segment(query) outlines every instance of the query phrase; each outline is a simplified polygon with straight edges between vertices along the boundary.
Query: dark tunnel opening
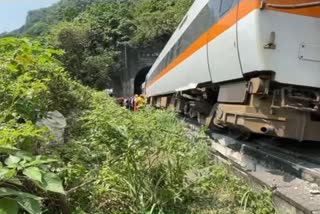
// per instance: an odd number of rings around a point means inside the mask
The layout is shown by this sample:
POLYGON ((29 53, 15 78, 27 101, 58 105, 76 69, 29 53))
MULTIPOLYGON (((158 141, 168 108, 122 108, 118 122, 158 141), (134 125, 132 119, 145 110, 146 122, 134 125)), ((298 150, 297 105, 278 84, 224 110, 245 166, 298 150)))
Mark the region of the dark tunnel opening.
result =
POLYGON ((146 67, 140 70, 136 76, 134 82, 134 94, 138 94, 138 95, 142 94, 142 90, 141 87, 144 82, 145 82, 147 74, 151 67, 149 66, 150 67, 146 67))

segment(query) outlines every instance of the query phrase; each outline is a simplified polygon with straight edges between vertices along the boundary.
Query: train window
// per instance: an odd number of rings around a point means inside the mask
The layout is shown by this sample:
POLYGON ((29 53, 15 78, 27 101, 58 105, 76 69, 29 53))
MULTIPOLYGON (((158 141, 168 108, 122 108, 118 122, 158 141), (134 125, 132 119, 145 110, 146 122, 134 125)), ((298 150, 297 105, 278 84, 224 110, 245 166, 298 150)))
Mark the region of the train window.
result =
POLYGON ((208 5, 206 5, 192 22, 188 27, 183 34, 180 39, 180 43, 178 46, 179 53, 178 51, 177 55, 179 55, 184 51, 197 39, 204 33, 208 30, 209 25, 210 21, 210 9, 208 5))
MULTIPOLYGON (((164 69, 181 54, 197 39, 208 30, 208 29, 213 23, 211 22, 216 22, 217 18, 212 19, 212 15, 213 11, 211 9, 209 4, 207 4, 187 28, 181 36, 176 43, 166 55, 159 64, 155 71, 151 74, 151 79, 159 73, 164 69)), ((221 4, 217 4, 217 0, 210 0, 216 3, 213 5, 217 6, 217 10, 219 10, 219 5, 221 4)), ((187 15, 178 27, 181 28, 187 18, 187 15)))
POLYGON ((198 15, 196 19, 195 19, 191 25, 192 33, 194 35, 192 40, 195 41, 200 36, 207 31, 209 26, 210 20, 210 9, 208 4, 207 4, 198 15))
POLYGON ((222 0, 220 6, 220 16, 222 16, 231 9, 231 8, 233 4, 234 0, 222 0))
POLYGON ((165 67, 165 63, 166 57, 164 57, 161 62, 159 68, 158 72, 157 73, 157 74, 161 72, 165 67))
POLYGON ((210 27, 215 24, 215 23, 219 21, 220 17, 220 12, 219 14, 221 4, 221 0, 210 0, 208 4, 208 6, 210 9, 210 18, 209 27, 210 27))
POLYGON ((175 54, 175 57, 179 56, 179 55, 181 52, 181 38, 177 41, 176 46, 175 52, 176 50, 175 54))
POLYGON ((176 53, 177 47, 177 46, 178 40, 172 48, 172 60, 174 60, 177 56, 177 51, 176 53))
POLYGON ((162 67, 161 70, 163 70, 167 65, 168 57, 169 51, 163 59, 162 67))
POLYGON ((169 52, 167 56, 168 56, 167 62, 167 66, 166 67, 174 60, 173 57, 173 47, 169 52))
POLYGON ((150 79, 154 78, 154 77, 160 73, 163 69, 164 65, 164 57, 162 60, 158 65, 154 72, 151 74, 150 79))
POLYGON ((171 51, 169 51, 166 56, 165 61, 165 67, 167 67, 170 63, 170 59, 171 51))

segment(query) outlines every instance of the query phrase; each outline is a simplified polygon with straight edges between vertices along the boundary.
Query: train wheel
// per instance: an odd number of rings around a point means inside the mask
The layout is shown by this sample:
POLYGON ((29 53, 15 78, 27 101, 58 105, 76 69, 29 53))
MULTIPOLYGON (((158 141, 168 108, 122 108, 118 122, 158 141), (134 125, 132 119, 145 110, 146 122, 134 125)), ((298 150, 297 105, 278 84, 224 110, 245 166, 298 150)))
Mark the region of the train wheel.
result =
MULTIPOLYGON (((215 122, 215 119, 218 107, 218 103, 215 103, 212 108, 209 114, 206 118, 205 120, 205 124, 209 129, 213 129, 219 127, 215 124, 214 120, 215 122)), ((220 128, 222 128, 221 126, 220 128)))

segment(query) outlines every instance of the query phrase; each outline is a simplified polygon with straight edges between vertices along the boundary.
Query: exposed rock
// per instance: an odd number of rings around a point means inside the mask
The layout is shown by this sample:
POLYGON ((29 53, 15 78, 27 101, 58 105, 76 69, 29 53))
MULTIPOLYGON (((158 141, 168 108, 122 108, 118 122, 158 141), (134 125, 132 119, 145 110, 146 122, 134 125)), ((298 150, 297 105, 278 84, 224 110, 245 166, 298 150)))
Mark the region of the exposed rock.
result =
POLYGON ((52 143, 56 143, 60 144, 64 143, 64 135, 65 129, 67 124, 66 119, 61 113, 57 111, 52 111, 54 112, 48 112, 46 116, 37 122, 37 125, 41 127, 46 127, 50 130, 54 137, 54 142, 52 143))

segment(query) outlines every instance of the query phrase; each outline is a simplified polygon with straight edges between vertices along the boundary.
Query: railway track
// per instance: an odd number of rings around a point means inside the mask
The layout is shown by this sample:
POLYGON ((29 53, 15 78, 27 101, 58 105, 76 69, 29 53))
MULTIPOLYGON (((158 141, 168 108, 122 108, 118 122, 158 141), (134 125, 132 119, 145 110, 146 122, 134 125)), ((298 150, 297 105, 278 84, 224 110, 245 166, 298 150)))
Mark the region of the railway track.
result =
MULTIPOLYGON (((277 140, 265 137, 258 137, 253 140, 247 141, 243 141, 237 140, 231 137, 226 133, 219 131, 208 131, 211 141, 211 151, 212 159, 220 164, 228 165, 236 175, 240 176, 256 189, 260 189, 267 188, 272 190, 274 194, 274 204, 279 214, 320 214, 320 145, 313 143, 300 144, 292 141, 277 140)), ((191 131, 191 134, 200 129, 200 125, 191 119, 181 118, 191 131)))

